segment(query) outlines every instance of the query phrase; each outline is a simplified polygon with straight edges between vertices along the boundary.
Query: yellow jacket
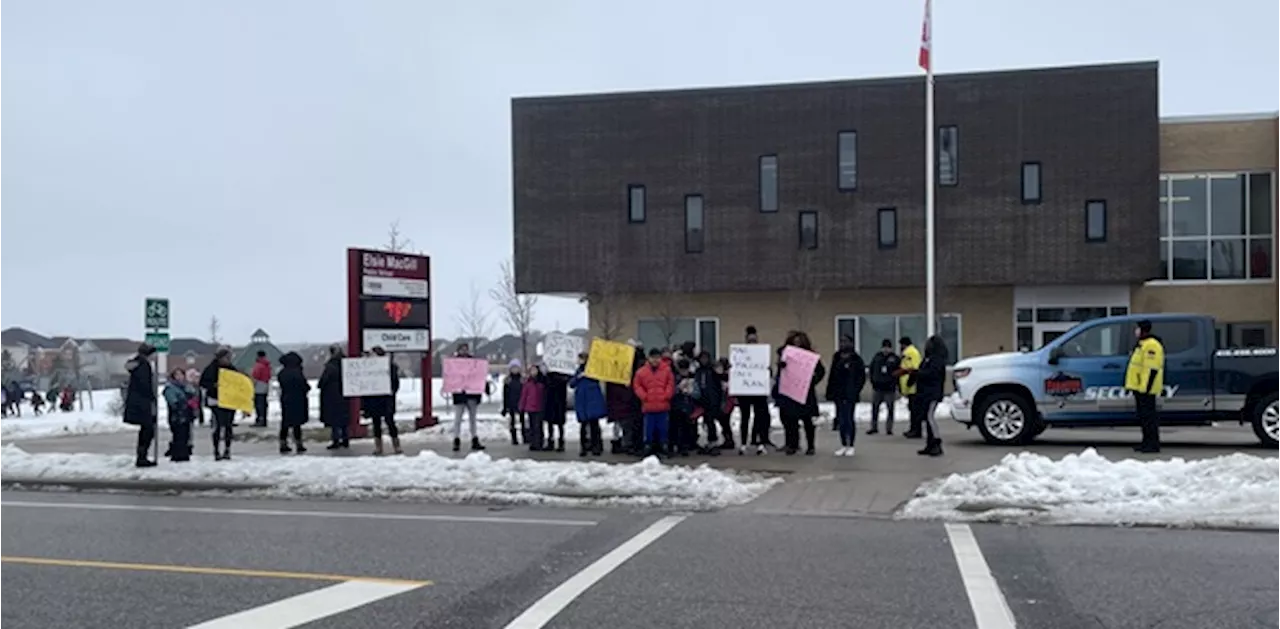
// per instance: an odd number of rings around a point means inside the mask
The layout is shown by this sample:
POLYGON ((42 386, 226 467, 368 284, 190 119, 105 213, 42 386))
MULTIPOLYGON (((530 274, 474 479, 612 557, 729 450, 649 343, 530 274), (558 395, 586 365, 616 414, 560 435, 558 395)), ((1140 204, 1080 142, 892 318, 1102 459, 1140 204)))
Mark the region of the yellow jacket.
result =
MULTIPOLYGON (((914 345, 910 345, 903 350, 900 364, 900 368, 906 370, 913 370, 918 369, 921 363, 921 354, 914 345)), ((905 374, 899 377, 899 386, 900 390, 903 395, 913 395, 916 391, 916 387, 908 383, 909 374, 905 374)))
POLYGON ((1163 390, 1164 358, 1164 350, 1162 344, 1157 338, 1149 336, 1139 340, 1130 357, 1125 378, 1125 388, 1130 391, 1160 395, 1163 390))

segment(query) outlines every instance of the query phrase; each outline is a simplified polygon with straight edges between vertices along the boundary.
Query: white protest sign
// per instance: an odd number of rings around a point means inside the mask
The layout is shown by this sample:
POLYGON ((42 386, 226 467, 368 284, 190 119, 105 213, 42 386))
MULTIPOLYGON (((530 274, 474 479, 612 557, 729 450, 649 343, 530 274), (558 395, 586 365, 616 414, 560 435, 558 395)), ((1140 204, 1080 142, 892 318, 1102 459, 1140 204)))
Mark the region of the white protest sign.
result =
POLYGON ((766 396, 770 394, 770 356, 771 346, 767 344, 730 344, 729 349, 730 355, 729 390, 731 396, 766 396))
POLYGON ((562 333, 554 332, 546 335, 543 342, 543 363, 548 371, 571 375, 575 373, 578 367, 578 356, 582 351, 582 338, 562 333))
POLYGON ((390 356, 372 356, 368 357, 342 358, 342 388, 344 397, 383 396, 392 394, 391 383, 391 369, 390 356))

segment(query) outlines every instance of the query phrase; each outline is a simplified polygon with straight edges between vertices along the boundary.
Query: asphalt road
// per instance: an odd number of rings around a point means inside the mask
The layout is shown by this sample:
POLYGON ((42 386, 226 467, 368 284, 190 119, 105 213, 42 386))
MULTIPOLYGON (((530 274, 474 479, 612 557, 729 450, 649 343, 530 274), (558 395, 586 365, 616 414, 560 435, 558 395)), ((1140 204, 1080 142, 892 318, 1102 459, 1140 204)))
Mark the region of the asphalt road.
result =
POLYGON ((9 629, 61 627, 287 627, 344 628, 440 627, 777 628, 860 627, 994 629, 1001 626, 997 607, 1008 606, 1018 627, 1068 628, 1119 627, 1277 627, 1277 544, 1276 534, 1100 528, 965 526, 855 518, 768 515, 739 510, 684 516, 615 510, 494 509, 474 506, 245 500, 125 495, 5 492, 0 497, 3 508, 3 621, 9 629), (984 587, 984 563, 996 587, 984 587))

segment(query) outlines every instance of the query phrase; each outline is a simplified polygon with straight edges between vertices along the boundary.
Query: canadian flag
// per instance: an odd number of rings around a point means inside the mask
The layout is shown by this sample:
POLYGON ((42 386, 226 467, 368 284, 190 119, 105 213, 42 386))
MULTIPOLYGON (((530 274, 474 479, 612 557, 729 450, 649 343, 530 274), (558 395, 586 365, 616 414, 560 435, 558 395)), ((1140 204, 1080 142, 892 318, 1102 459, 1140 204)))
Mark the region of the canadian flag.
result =
POLYGON ((925 8, 918 59, 919 66, 927 72, 931 71, 931 0, 925 0, 925 8))

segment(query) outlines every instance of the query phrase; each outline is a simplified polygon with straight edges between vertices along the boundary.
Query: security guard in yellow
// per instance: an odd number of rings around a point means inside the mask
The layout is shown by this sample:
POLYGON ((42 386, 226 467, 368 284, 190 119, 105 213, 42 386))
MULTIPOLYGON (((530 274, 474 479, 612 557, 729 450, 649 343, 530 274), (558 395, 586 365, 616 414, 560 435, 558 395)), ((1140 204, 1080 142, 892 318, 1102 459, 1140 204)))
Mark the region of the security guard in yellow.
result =
POLYGON ((1160 339, 1151 333, 1152 323, 1148 320, 1138 321, 1135 331, 1137 341, 1130 357, 1126 372, 1125 389, 1132 392, 1135 403, 1137 417, 1141 427, 1142 435, 1141 444, 1133 448, 1136 452, 1149 453, 1160 452, 1159 424, 1157 401, 1163 390, 1163 379, 1165 367, 1164 349, 1160 339))
POLYGON ((921 409, 916 399, 916 387, 908 381, 910 373, 919 368, 921 361, 921 355, 908 336, 902 336, 899 341, 901 352, 901 360, 899 366, 895 373, 899 378, 899 388, 902 395, 908 399, 909 423, 909 430, 903 435, 910 439, 918 439, 922 437, 922 429, 927 409, 921 409))

